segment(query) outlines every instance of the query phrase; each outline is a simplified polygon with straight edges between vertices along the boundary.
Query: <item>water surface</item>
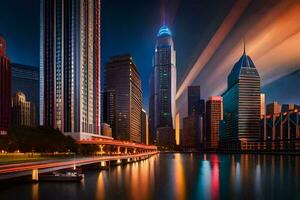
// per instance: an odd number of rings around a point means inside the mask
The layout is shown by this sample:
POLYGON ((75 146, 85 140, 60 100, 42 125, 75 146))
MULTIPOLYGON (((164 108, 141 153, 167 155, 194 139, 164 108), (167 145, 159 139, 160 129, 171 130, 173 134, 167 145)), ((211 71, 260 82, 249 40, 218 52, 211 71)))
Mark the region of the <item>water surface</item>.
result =
POLYGON ((143 161, 121 166, 114 167, 109 170, 101 171, 93 170, 85 171, 85 178, 83 182, 79 183, 39 183, 35 184, 27 183, 18 184, 0 189, 0 199, 30 199, 34 200, 39 199, 120 199, 124 200, 157 199, 178 199, 182 200, 187 199, 300 199, 300 157, 294 156, 247 155, 204 154, 160 154, 143 161))

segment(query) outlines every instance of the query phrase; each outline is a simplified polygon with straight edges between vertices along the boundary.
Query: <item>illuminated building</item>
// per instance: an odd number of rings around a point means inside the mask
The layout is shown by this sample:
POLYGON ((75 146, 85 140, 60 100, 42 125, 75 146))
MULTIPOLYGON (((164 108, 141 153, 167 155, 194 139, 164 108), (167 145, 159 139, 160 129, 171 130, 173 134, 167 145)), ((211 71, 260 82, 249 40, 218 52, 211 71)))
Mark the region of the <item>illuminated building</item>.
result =
POLYGON ((267 106, 266 113, 268 115, 272 115, 281 113, 281 104, 279 104, 279 103, 275 101, 275 102, 272 103, 267 105, 266 108, 267 106))
POLYGON ((118 56, 112 57, 108 63, 106 63, 104 70, 104 97, 103 101, 104 103, 103 107, 104 111, 104 122, 112 125, 113 133, 113 137, 117 139, 128 140, 137 142, 141 142, 141 123, 142 101, 142 97, 141 80, 136 66, 133 61, 132 57, 129 55, 122 55, 118 56))
POLYGON ((36 121, 35 123, 37 126, 39 118, 38 116, 39 114, 39 68, 37 67, 30 66, 21 64, 11 63, 12 69, 12 94, 16 94, 18 92, 22 92, 26 97, 26 99, 34 104, 35 110, 36 121))
POLYGON ((148 128, 149 130, 148 123, 148 116, 145 110, 143 109, 142 108, 141 117, 141 142, 145 144, 147 144, 148 140, 149 131, 148 128))
POLYGON ((247 145, 249 143, 254 142, 259 140, 260 132, 260 112, 261 100, 260 77, 256 68, 250 57, 246 55, 245 50, 239 61, 235 64, 228 77, 227 89, 223 95, 224 114, 224 118, 226 125, 226 129, 224 133, 224 137, 225 141, 221 141, 227 144, 227 147, 234 148, 248 148, 247 145))
POLYGON ((215 149, 218 148, 219 142, 219 125, 221 120, 223 120, 223 102, 222 97, 218 96, 213 96, 209 98, 209 99, 206 103, 206 137, 205 145, 207 148, 211 148, 215 149))
POLYGON ((76 138, 87 138, 99 136, 100 132, 100 31, 100 0, 87 1, 43 0, 40 5, 40 109, 40 124, 60 129, 63 132, 76 138))
POLYGON ((103 136, 112 137, 112 129, 109 124, 105 123, 102 123, 101 126, 101 133, 103 136))
POLYGON ((260 109, 260 115, 262 119, 263 117, 266 113, 266 107, 265 98, 265 94, 261 93, 260 109))
MULTIPOLYGON (((296 150, 300 150, 300 113, 298 109, 293 109, 295 110, 290 110, 286 112, 275 113, 264 116, 264 119, 261 120, 261 139, 260 148, 266 150, 289 150, 287 151, 296 150)), ((276 105, 279 105, 276 101, 276 105)))
POLYGON ((7 130, 10 124, 11 114, 11 67, 9 58, 6 55, 6 44, 5 40, 1 37, 0 38, 0 135, 4 135, 7 134, 7 130))
POLYGON ((292 111, 296 109, 298 109, 299 111, 300 107, 300 106, 295 104, 283 104, 281 108, 281 112, 287 112, 292 111))
MULTIPOLYGON (((169 28, 164 25, 159 30, 157 36, 157 40, 155 48, 155 54, 153 60, 154 67, 150 80, 149 116, 151 135, 150 139, 150 143, 152 143, 158 128, 162 128, 175 129, 175 115, 176 110, 175 106, 176 88, 176 54, 173 41, 171 32, 169 28)), ((163 131, 167 134, 173 131, 163 131)), ((159 131, 161 136, 162 131, 159 131)))
POLYGON ((32 102, 28 101, 27 100, 25 94, 21 92, 17 92, 14 96, 13 99, 12 118, 12 125, 15 126, 26 126, 33 127, 37 125, 36 120, 36 115, 35 106, 32 102))

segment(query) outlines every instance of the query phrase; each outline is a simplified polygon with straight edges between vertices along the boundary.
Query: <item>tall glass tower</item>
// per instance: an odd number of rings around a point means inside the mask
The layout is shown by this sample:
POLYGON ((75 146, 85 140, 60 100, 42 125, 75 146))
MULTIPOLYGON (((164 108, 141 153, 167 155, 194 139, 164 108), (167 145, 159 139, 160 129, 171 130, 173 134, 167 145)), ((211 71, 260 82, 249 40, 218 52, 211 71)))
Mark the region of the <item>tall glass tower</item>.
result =
POLYGON ((224 138, 226 143, 232 146, 239 144, 257 141, 259 139, 260 129, 260 96, 261 92, 260 83, 260 77, 256 68, 250 57, 246 55, 245 50, 243 54, 239 60, 234 66, 228 77, 228 87, 226 91, 223 95, 224 111, 224 118, 226 125, 224 138))
POLYGON ((63 133, 70 133, 80 137, 85 134, 99 134, 100 120, 100 0, 41 0, 40 17, 40 97, 40 124, 60 129, 63 133))
POLYGON ((154 57, 153 62, 154 67, 153 72, 150 78, 150 88, 149 111, 149 124, 151 133, 150 134, 150 143, 152 143, 155 138, 156 130, 158 128, 169 127, 173 129, 175 128, 175 115, 176 110, 175 106, 176 84, 176 52, 174 48, 174 43, 172 37, 171 31, 167 26, 163 25, 158 31, 154 57))

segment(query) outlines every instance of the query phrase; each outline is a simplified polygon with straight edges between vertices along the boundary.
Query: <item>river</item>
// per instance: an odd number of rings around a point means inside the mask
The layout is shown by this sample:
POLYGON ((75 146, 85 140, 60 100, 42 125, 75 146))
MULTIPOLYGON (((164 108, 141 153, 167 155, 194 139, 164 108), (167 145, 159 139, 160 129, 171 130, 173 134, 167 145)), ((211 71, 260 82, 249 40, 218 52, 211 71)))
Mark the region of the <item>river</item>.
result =
POLYGON ((21 200, 52 199, 62 200, 75 199, 121 199, 127 200, 160 199, 164 200, 173 199, 261 199, 300 199, 300 156, 295 156, 249 155, 245 154, 241 155, 219 154, 181 154, 162 154, 154 156, 147 160, 116 167, 104 171, 92 170, 84 171, 85 177, 81 183, 19 183, 0 188, 0 199, 3 200, 23 199, 21 200))

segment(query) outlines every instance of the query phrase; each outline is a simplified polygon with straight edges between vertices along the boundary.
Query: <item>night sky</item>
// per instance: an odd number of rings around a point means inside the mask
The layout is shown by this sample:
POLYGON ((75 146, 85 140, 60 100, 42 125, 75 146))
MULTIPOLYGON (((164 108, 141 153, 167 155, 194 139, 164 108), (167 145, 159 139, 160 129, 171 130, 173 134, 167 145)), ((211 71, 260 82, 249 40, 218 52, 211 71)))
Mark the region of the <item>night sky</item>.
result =
MULTIPOLYGON (((233 0, 220 1, 202 0, 142 0, 101 0, 101 63, 103 68, 104 63, 108 61, 111 56, 128 53, 132 55, 135 62, 141 75, 143 87, 144 107, 148 109, 148 79, 152 66, 152 57, 153 57, 156 35, 160 25, 164 22, 169 26, 172 32, 177 53, 177 82, 180 83, 185 74, 195 61, 210 39, 229 12, 235 1, 233 0)), ((14 62, 35 66, 39 66, 39 0, 28 0, 24 1, 16 0, 0 1, 1 12, 0 13, 0 33, 7 41, 7 52, 13 63, 14 62)))

